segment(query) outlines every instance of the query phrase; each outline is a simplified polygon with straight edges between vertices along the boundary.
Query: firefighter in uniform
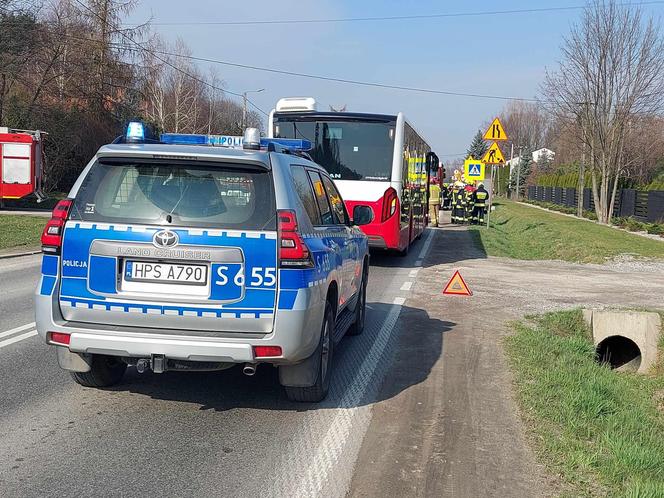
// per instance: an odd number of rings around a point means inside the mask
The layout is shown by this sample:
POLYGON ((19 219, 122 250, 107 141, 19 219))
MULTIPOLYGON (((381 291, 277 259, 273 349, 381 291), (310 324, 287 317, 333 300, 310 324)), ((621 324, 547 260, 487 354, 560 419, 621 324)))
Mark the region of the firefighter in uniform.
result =
POLYGON ((474 206, 473 204, 474 194, 476 189, 474 185, 469 184, 465 186, 463 193, 464 199, 464 208, 465 206, 464 215, 464 222, 469 223, 472 221, 472 218, 474 206))
POLYGON ((443 183, 441 187, 441 204, 440 209, 445 210, 449 208, 450 201, 450 197, 449 184, 447 183, 443 183))
POLYGON ((439 225, 438 214, 440 207, 441 189, 436 178, 432 178, 429 188, 429 220, 432 225, 437 227, 439 225))
POLYGON ((460 182, 458 182, 453 185, 452 198, 452 222, 455 223, 460 224, 464 222, 465 214, 465 208, 464 185, 460 182))
POLYGON ((473 224, 483 224, 485 220, 485 216, 487 207, 487 203, 489 195, 482 183, 480 183, 477 189, 473 195, 473 213, 472 220, 473 224))

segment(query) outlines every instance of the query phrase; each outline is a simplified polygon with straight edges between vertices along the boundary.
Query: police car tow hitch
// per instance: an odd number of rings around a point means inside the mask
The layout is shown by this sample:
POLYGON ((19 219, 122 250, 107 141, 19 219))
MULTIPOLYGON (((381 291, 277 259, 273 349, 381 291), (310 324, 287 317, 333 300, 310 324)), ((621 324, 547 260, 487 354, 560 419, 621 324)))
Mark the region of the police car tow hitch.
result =
POLYGON ((137 372, 141 374, 148 370, 151 370, 155 373, 162 373, 166 371, 166 360, 164 355, 152 355, 152 357, 150 360, 146 359, 140 359, 136 362, 136 366, 137 372))
POLYGON ((244 367, 243 368, 243 373, 248 376, 252 376, 256 373, 257 365, 257 364, 246 363, 244 367))

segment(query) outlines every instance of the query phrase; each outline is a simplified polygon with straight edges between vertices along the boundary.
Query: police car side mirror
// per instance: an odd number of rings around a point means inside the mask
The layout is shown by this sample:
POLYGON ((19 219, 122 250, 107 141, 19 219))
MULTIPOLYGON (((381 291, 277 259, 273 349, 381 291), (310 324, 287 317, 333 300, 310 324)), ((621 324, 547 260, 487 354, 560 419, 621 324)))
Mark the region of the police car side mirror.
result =
POLYGON ((369 206, 363 205, 356 205, 353 210, 353 223, 358 226, 366 225, 372 222, 374 217, 373 210, 369 206))

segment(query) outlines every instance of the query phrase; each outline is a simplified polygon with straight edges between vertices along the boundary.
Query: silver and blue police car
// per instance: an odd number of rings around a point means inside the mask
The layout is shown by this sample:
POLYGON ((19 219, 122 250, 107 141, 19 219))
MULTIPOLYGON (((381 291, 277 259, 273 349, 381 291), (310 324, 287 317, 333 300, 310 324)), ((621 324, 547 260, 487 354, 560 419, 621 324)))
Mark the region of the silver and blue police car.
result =
POLYGON ((69 370, 77 383, 90 387, 106 387, 120 382, 128 367, 160 373, 170 370, 220 370, 242 363, 245 374, 252 375, 260 363, 275 364, 289 400, 308 402, 322 401, 328 391, 334 346, 346 334, 360 334, 364 327, 369 258, 367 238, 357 226, 371 222, 374 213, 367 206, 357 206, 350 218, 340 194, 325 170, 307 158, 305 141, 261 139, 257 130, 246 130, 243 149, 218 147, 220 136, 162 134, 159 141, 148 139, 142 123, 130 123, 125 139, 102 147, 80 175, 67 198, 57 205, 42 234, 43 258, 41 276, 36 292, 36 321, 39 335, 56 349, 60 367, 69 370))

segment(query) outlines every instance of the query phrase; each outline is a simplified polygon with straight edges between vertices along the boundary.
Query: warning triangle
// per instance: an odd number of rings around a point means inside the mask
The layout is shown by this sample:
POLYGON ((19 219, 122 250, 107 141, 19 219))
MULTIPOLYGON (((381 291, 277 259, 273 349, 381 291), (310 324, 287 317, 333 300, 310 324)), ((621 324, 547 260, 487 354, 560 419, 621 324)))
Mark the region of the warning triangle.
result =
POLYGON ((487 130, 483 137, 485 141, 486 140, 501 141, 508 140, 507 134, 506 134, 502 124, 498 118, 495 118, 487 130))
POLYGON ((472 296, 472 292, 467 285, 461 275, 459 271, 456 271, 453 276, 448 283, 443 291, 443 294, 454 295, 459 295, 472 296))

